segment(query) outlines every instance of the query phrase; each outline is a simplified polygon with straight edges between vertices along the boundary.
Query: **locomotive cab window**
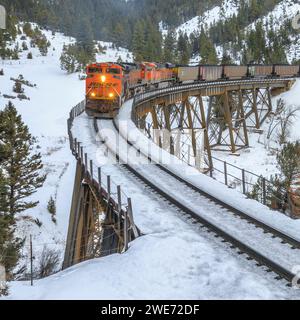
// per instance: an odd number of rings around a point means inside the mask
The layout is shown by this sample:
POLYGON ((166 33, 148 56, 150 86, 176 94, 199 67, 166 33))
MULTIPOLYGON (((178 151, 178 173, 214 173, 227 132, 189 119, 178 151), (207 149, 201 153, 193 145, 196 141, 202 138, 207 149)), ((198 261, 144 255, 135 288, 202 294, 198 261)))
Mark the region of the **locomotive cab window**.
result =
POLYGON ((100 68, 89 68, 88 71, 88 73, 102 73, 102 69, 100 68))
POLYGON ((109 74, 121 74, 121 70, 116 68, 109 68, 105 71, 109 74))

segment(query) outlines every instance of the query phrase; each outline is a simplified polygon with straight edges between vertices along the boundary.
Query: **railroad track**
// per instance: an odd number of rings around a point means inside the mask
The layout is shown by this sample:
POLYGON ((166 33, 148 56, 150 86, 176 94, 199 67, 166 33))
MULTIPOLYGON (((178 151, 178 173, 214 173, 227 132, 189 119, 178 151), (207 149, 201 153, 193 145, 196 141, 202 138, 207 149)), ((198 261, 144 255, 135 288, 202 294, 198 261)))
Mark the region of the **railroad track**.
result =
MULTIPOLYGON (((277 274, 276 279, 285 279, 290 284, 295 276, 293 272, 293 267, 300 264, 300 242, 292 237, 248 215, 242 211, 231 206, 202 190, 198 187, 192 184, 160 164, 155 163, 148 155, 144 155, 129 141, 120 135, 119 136, 118 146, 112 147, 107 146, 111 153, 122 163, 121 166, 170 203, 210 232, 214 232, 217 237, 221 237, 224 242, 228 242, 232 248, 237 248, 240 254, 246 254, 249 260, 254 259, 259 266, 266 266, 269 270, 277 274), (134 163, 138 158, 133 161, 126 161, 125 156, 121 151, 128 147, 135 148, 137 153, 145 160, 151 161, 152 165, 142 166, 134 163), (176 183, 176 190, 173 188, 176 183), (120 149, 120 144, 124 145, 120 149)), ((94 130, 99 133, 98 119, 94 119, 94 130)), ((118 127, 114 120, 112 124, 115 131, 119 133, 118 127)))

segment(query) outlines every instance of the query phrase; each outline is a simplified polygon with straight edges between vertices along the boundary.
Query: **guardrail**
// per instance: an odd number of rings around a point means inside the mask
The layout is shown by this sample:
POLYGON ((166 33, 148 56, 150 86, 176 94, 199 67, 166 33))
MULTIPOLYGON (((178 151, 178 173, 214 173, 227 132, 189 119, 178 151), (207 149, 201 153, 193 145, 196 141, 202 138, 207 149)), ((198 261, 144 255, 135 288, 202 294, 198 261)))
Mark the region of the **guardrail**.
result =
POLYGON ((253 199, 275 210, 278 210, 285 213, 289 206, 288 195, 292 196, 293 194, 289 193, 285 188, 279 186, 275 183, 262 176, 224 161, 213 156, 214 164, 214 168, 209 173, 211 177, 229 187, 229 188, 236 189, 248 197, 253 199))
POLYGON ((96 190, 98 194, 106 200, 106 202, 110 207, 124 222, 124 234, 128 235, 124 240, 124 251, 128 251, 128 245, 131 240, 131 232, 135 238, 139 236, 139 232, 134 223, 132 202, 130 198, 121 190, 121 186, 114 183, 110 176, 103 173, 100 167, 98 167, 94 164, 93 160, 89 159, 88 154, 84 150, 84 145, 73 136, 72 129, 74 119, 82 114, 85 109, 85 100, 74 107, 70 112, 69 118, 67 122, 68 126, 68 131, 70 146, 72 153, 81 166, 84 173, 86 182, 96 190))
POLYGON ((134 108, 143 103, 154 98, 172 94, 173 93, 180 93, 185 92, 190 90, 201 89, 222 88, 236 85, 238 86, 243 85, 264 84, 266 85, 274 83, 278 83, 282 82, 283 83, 287 81, 292 80, 292 78, 273 78, 275 79, 269 78, 271 79, 256 79, 234 80, 228 80, 205 82, 194 83, 192 84, 188 83, 159 89, 155 89, 150 91, 137 94, 134 98, 134 105, 133 103, 134 108))

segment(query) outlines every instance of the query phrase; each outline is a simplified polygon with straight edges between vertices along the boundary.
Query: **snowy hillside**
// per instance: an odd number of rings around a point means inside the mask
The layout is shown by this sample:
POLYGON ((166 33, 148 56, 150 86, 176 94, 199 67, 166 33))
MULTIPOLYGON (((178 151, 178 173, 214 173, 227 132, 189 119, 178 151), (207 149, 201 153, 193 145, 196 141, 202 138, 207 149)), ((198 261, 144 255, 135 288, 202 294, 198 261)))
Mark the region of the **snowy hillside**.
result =
POLYGON ((177 35, 180 31, 186 33, 189 37, 191 33, 199 31, 202 27, 206 30, 212 25, 216 23, 221 20, 225 20, 231 17, 237 13, 237 8, 236 1, 232 0, 224 0, 221 6, 217 6, 212 9, 207 11, 201 16, 197 16, 183 24, 177 28, 177 35))
MULTIPOLYGON (((258 20, 262 22, 264 26, 265 30, 268 30, 270 24, 273 23, 274 29, 276 32, 282 26, 284 22, 292 20, 296 15, 296 14, 300 13, 300 3, 296 3, 296 1, 292 0, 287 0, 282 2, 274 8, 275 9, 262 19, 258 20)), ((288 58, 288 62, 291 63, 295 59, 300 59, 300 37, 290 37, 292 41, 292 46, 288 49, 286 53, 288 58)), ((246 30, 253 29, 255 24, 251 24, 246 30)))
MULTIPOLYGON (((217 23, 219 21, 223 21, 238 13, 238 7, 235 0, 224 0, 221 6, 217 6, 214 8, 205 12, 203 16, 197 16, 183 24, 176 29, 178 35, 180 31, 189 35, 193 33, 198 33, 202 26, 206 30, 217 23)), ((284 22, 292 20, 300 10, 300 3, 293 0, 286 0, 277 5, 276 7, 263 18, 248 26, 244 31, 250 31, 258 21, 262 21, 264 26, 265 31, 268 31, 271 21, 273 21, 275 31, 278 31, 279 27, 283 25, 284 22)), ((294 59, 300 59, 300 42, 299 37, 291 37, 292 44, 286 52, 289 64, 294 59)), ((221 59, 223 54, 223 50, 221 47, 217 47, 217 53, 219 58, 221 59)), ((191 63, 197 63, 200 61, 200 57, 196 56, 191 61, 191 63)), ((166 35, 166 30, 163 31, 166 35)))
MULTIPOLYGON (((70 109, 84 99, 85 81, 79 81, 78 74, 68 75, 60 69, 60 63, 59 59, 62 51, 63 45, 73 43, 75 40, 58 33, 52 36, 52 31, 42 31, 51 43, 47 56, 42 56, 37 48, 30 48, 30 38, 25 40, 28 50, 20 51, 19 56, 21 60, 0 60, 0 67, 4 72, 4 76, 0 76, 0 108, 4 108, 8 101, 12 101, 22 116, 23 120, 29 127, 30 131, 38 139, 39 151, 43 156, 44 172, 48 175, 44 185, 32 198, 41 202, 38 206, 23 213, 19 219, 18 234, 26 239, 23 263, 29 268, 29 235, 33 234, 33 247, 36 267, 39 262, 39 256, 44 247, 60 251, 62 257, 64 252, 72 192, 75 166, 75 162, 69 148, 66 123, 70 109), (19 100, 12 90, 14 83, 10 78, 18 78, 19 74, 36 87, 24 86, 25 94, 30 100, 19 100), (55 199, 57 210, 57 224, 52 223, 50 214, 47 209, 47 204, 51 196, 55 199), (32 60, 26 59, 29 51, 34 55, 32 60), (4 94, 10 97, 5 99, 4 94)), ((124 61, 133 59, 127 50, 121 49, 117 50, 112 48, 112 44, 101 42, 101 46, 106 48, 105 53, 97 54, 97 61, 116 61, 120 56, 124 61)), ((21 49, 24 40, 20 40, 23 35, 19 35, 17 41, 21 49)))

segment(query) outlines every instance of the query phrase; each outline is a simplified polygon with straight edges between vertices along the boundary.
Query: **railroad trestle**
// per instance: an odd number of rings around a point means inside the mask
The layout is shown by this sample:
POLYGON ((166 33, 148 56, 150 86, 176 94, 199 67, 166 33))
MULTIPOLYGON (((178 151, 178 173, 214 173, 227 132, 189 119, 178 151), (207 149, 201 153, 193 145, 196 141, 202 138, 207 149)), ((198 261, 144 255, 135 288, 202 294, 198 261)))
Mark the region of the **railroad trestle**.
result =
POLYGON ((116 253, 121 253, 127 251, 130 242, 139 236, 139 231, 134 222, 131 199, 126 197, 119 186, 114 185, 110 176, 103 175, 101 168, 97 168, 84 152, 84 148, 81 143, 74 138, 71 130, 74 119, 84 111, 84 101, 71 110, 68 126, 70 145, 73 154, 77 160, 76 172, 73 193, 72 203, 69 222, 69 227, 63 267, 66 268, 86 260, 100 257, 116 253))
POLYGON ((196 167, 202 171, 213 171, 212 150, 225 151, 238 156, 238 151, 249 146, 248 130, 252 129, 259 130, 273 109, 272 104, 272 96, 285 91, 289 90, 294 80, 278 78, 279 79, 256 79, 208 83, 189 84, 158 90, 154 92, 140 94, 135 97, 132 118, 136 125, 145 132, 147 136, 160 146, 189 164, 196 167))

